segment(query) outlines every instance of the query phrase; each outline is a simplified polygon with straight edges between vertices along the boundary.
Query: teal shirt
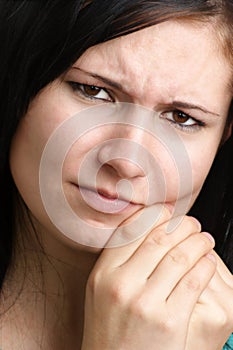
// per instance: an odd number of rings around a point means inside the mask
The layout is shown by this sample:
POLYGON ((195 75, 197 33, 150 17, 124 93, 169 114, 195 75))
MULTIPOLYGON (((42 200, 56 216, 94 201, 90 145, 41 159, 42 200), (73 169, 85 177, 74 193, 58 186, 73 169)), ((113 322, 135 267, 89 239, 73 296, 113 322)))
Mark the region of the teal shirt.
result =
POLYGON ((233 350, 233 334, 232 334, 223 348, 223 350, 233 350))

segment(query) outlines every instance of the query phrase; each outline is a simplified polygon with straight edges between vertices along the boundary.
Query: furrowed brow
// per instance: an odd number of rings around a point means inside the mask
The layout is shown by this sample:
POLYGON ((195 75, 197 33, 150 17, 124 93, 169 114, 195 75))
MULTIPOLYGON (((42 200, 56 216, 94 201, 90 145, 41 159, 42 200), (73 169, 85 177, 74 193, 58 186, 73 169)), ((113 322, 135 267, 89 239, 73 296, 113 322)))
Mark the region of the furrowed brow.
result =
MULTIPOLYGON (((212 115, 216 117, 220 117, 220 114, 207 110, 206 108, 197 104, 190 103, 182 101, 177 100, 174 100, 171 104, 172 107, 177 109, 182 108, 190 110, 197 110, 202 112, 203 113, 212 115)), ((89 76, 94 78, 115 89, 122 91, 124 91, 124 89, 122 85, 121 84, 111 80, 111 79, 104 77, 95 73, 89 72, 74 66, 73 68, 74 68, 88 75, 89 76)))
POLYGON ((72 67, 88 75, 89 76, 99 80, 100 81, 101 81, 105 84, 109 85, 111 87, 119 90, 123 90, 123 86, 120 84, 105 77, 98 75, 98 74, 86 71, 77 67, 72 67))
POLYGON ((214 116, 220 117, 220 114, 207 110, 205 107, 198 105, 181 101, 173 101, 172 104, 173 107, 179 109, 177 108, 181 108, 193 110, 198 110, 206 114, 210 114, 214 116))

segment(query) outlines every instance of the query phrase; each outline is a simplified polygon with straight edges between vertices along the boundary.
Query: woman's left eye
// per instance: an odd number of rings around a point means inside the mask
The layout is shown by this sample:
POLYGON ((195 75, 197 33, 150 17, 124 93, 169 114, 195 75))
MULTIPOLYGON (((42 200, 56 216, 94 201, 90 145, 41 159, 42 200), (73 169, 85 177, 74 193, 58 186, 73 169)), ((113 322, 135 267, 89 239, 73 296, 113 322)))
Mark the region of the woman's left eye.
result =
POLYGON ((101 100, 111 102, 114 100, 112 98, 105 88, 100 87, 93 85, 82 84, 75 82, 68 82, 72 89, 82 97, 92 100, 101 100))
POLYGON ((173 125, 182 129, 196 129, 201 127, 205 125, 202 121, 198 120, 183 112, 178 110, 173 110, 175 111, 163 112, 162 114, 162 118, 167 120, 173 124, 175 124, 173 125))

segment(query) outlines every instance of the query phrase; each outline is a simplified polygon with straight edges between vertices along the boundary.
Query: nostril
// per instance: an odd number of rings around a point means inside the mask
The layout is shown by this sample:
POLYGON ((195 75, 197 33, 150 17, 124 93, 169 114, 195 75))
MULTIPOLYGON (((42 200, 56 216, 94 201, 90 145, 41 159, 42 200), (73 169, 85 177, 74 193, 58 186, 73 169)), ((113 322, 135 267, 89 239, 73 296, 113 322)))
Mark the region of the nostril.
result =
POLYGON ((141 177, 145 176, 144 172, 139 165, 134 163, 133 161, 122 159, 113 159, 109 161, 108 160, 108 165, 112 167, 118 176, 119 178, 128 179, 132 178, 141 177))
POLYGON ((97 158, 98 162, 102 165, 108 165, 113 168, 117 175, 121 178, 129 179, 139 177, 144 177, 148 175, 152 168, 151 167, 155 162, 154 158, 149 150, 138 143, 131 140, 120 138, 108 140, 99 145, 97 153, 97 158))

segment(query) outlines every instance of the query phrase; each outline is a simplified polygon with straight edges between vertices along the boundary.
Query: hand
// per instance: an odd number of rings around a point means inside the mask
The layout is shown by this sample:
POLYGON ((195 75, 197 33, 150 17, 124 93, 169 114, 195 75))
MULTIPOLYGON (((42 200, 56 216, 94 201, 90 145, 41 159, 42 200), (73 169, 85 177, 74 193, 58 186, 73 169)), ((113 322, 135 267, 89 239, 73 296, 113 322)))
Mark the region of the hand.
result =
MULTIPOLYGON (((85 311, 85 320, 82 350, 135 350, 150 349, 163 350, 167 349, 176 350, 186 350, 186 342, 190 319, 194 308, 201 294, 209 283, 216 270, 216 264, 208 255, 215 243, 205 234, 200 232, 200 225, 195 219, 186 216, 178 227, 170 235, 165 232, 171 214, 164 208, 161 218, 148 234, 134 242, 122 247, 104 249, 89 278, 87 285, 85 311)), ((130 230, 124 234, 133 234, 130 230)))
POLYGON ((213 253, 217 262, 217 268, 215 274, 206 288, 201 295, 196 305, 192 314, 189 330, 187 344, 187 350, 205 349, 206 350, 221 350, 232 332, 233 332, 233 277, 232 275, 220 258, 214 251, 213 253))

